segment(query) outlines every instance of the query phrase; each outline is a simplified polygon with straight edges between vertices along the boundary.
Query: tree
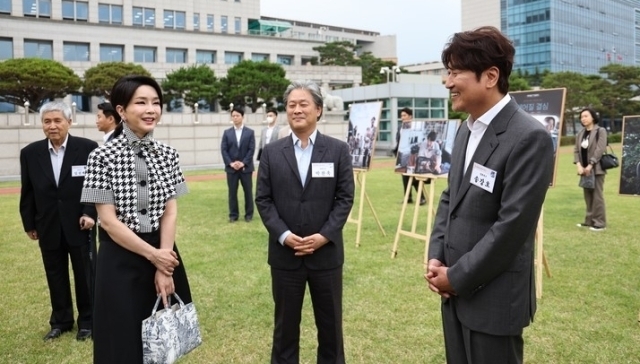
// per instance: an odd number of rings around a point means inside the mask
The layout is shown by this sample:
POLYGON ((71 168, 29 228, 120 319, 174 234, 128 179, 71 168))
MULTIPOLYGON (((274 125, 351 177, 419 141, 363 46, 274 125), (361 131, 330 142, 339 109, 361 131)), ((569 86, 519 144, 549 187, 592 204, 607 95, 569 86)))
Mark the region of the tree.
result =
POLYGON ((542 88, 567 88, 565 100, 564 122, 562 128, 561 135, 566 135, 566 127, 567 121, 570 121, 573 129, 573 134, 576 135, 576 130, 574 120, 583 107, 597 105, 599 101, 597 97, 592 93, 593 80, 586 76, 575 72, 560 72, 556 73, 549 73, 545 75, 541 84, 542 88))
POLYGON ((232 67, 227 72, 227 76, 220 81, 221 86, 220 89, 221 97, 220 102, 226 110, 228 107, 228 103, 233 103, 236 105, 248 105, 254 113, 260 107, 263 102, 270 106, 274 104, 270 100, 282 100, 283 93, 290 82, 285 77, 286 73, 282 66, 278 64, 271 63, 267 61, 255 62, 248 60, 244 60, 232 67))
POLYGON ((94 96, 100 96, 108 98, 112 88, 116 81, 120 78, 127 75, 142 75, 152 77, 152 76, 143 66, 132 63, 114 62, 103 62, 86 70, 84 76, 83 93, 94 96))
POLYGON ((188 106, 193 112, 195 103, 207 107, 218 95, 219 89, 219 85, 214 73, 207 65, 199 65, 197 66, 183 67, 166 75, 166 79, 162 83, 162 87, 165 94, 165 102, 168 103, 172 101, 188 106))
POLYGON ((396 63, 389 61, 385 61, 372 55, 372 52, 363 52, 356 61, 356 64, 360 66, 362 70, 362 85, 369 85, 378 84, 386 82, 386 74, 381 74, 380 71, 382 67, 393 67, 396 63))
POLYGON ((320 54, 320 64, 324 65, 347 66, 356 65, 356 60, 355 53, 360 47, 348 41, 338 41, 327 43, 321 46, 311 48, 320 54))
POLYGON ((524 91, 532 89, 529 85, 528 81, 523 77, 517 73, 512 73, 509 78, 509 91, 524 91))
POLYGON ((615 123, 612 122, 617 118, 621 118, 624 115, 634 115, 640 113, 640 106, 638 102, 633 100, 633 98, 640 96, 640 67, 623 65, 615 63, 611 63, 601 68, 598 72, 606 75, 606 80, 603 80, 600 84, 603 89, 597 88, 593 91, 602 99, 602 114, 608 116, 611 123, 611 131, 615 131, 615 123))
POLYGON ((23 58, 19 59, 10 59, 0 62, 0 95, 5 102, 24 107, 24 102, 29 101, 31 110, 38 110, 43 102, 53 98, 63 97, 70 93, 78 91, 82 83, 80 78, 69 68, 58 62, 53 60, 34 58, 23 58))

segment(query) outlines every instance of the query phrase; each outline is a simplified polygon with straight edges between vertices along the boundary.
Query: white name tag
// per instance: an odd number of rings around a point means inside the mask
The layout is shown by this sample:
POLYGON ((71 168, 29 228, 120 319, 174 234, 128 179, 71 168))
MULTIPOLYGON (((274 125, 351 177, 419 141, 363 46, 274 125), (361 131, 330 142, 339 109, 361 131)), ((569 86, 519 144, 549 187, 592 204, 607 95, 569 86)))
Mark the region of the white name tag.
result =
POLYGON ((83 165, 79 166, 72 166, 72 177, 84 177, 86 172, 86 165, 83 165))
POLYGON ((471 176, 470 183, 483 189, 491 193, 493 192, 497 172, 488 168, 477 163, 474 163, 471 176))
POLYGON ((334 163, 312 163, 312 178, 333 178, 334 176, 334 163))

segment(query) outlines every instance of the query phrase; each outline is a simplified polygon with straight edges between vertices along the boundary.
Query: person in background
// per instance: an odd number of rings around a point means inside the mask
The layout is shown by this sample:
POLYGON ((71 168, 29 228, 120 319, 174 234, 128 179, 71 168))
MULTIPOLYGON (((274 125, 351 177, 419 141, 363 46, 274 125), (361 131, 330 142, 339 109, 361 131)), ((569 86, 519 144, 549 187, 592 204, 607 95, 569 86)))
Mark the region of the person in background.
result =
POLYGON ((586 214, 583 222, 576 225, 579 227, 587 227, 593 231, 601 231, 606 229, 606 217, 605 204, 603 192, 606 171, 601 168, 600 163, 600 159, 606 150, 607 142, 607 133, 606 129, 598 126, 599 118, 595 110, 588 108, 584 108, 580 114, 580 121, 584 127, 576 136, 576 140, 574 148, 574 164, 576 164, 577 174, 587 176, 591 174, 595 174, 595 189, 583 188, 583 194, 586 205, 586 214))
POLYGON ((323 111, 323 101, 320 89, 316 84, 309 82, 294 82, 285 90, 284 99, 288 121, 292 131, 291 137, 281 139, 266 146, 258 169, 256 204, 264 225, 268 232, 268 262, 271 268, 272 290, 275 307, 273 340, 271 358, 271 364, 299 363, 299 348, 301 313, 307 283, 310 291, 317 330, 317 364, 345 364, 342 319, 342 301, 344 248, 342 231, 352 207, 354 196, 354 184, 352 164, 347 144, 340 140, 321 134, 316 128, 323 111))
POLYGON ((96 105, 98 109, 96 124, 99 131, 104 133, 103 142, 105 143, 111 140, 114 132, 116 128, 120 122, 120 117, 111 104, 107 102, 96 105))
MULTIPOLYGON (((413 113, 410 108, 404 107, 400 112, 400 117, 402 122, 399 126, 396 135, 396 146, 394 149, 394 154, 397 154, 398 152, 402 130, 410 127, 412 121, 413 113)), ((404 174, 402 176, 403 190, 403 194, 406 192, 410 177, 404 174)), ((412 184, 417 193, 419 186, 419 181, 416 179, 414 179, 412 184)), ((423 190, 423 194, 420 198, 420 205, 426 204, 426 198, 423 190)), ((409 195, 408 203, 413 203, 413 199, 411 191, 409 195)), ((429 178, 425 182, 425 184, 429 184, 431 182, 429 178)))
POLYGON ((273 141, 277 140, 280 127, 277 123, 277 118, 278 114, 276 108, 271 108, 267 110, 267 117, 266 121, 268 125, 262 129, 260 138, 258 154, 257 158, 258 162, 260 159, 263 147, 273 141))
POLYGON ((40 117, 46 138, 32 143, 23 148, 20 153, 21 179, 20 212, 24 229, 28 237, 33 240, 38 240, 47 280, 51 303, 50 330, 44 337, 45 341, 59 338, 63 332, 72 330, 74 323, 74 315, 69 272, 69 259, 73 270, 76 302, 78 312, 77 323, 78 328, 76 339, 82 341, 91 338, 93 324, 90 286, 91 278, 89 251, 89 234, 97 218, 95 207, 81 204, 80 199, 88 156, 98 146, 96 142, 68 134, 71 123, 71 109, 67 104, 60 102, 49 102, 40 107, 40 117))
POLYGON ((534 263, 534 243, 538 220, 553 172, 553 146, 548 133, 540 122, 522 110, 508 92, 515 51, 511 41, 494 27, 487 26, 471 31, 455 33, 442 52, 442 61, 449 72, 444 85, 450 90, 453 111, 465 111, 469 116, 459 127, 454 144, 448 184, 441 196, 429 244, 427 280, 429 289, 441 296, 441 309, 447 363, 464 364, 522 363, 524 352, 523 328, 530 324, 536 309, 534 263))
POLYGON ((240 106, 235 106, 231 112, 233 127, 224 131, 221 143, 221 151, 226 172, 228 188, 229 220, 232 223, 237 221, 239 216, 239 210, 237 192, 238 194, 238 184, 240 183, 244 192, 245 204, 245 221, 249 222, 253 219, 254 207, 252 185, 252 174, 254 170, 254 165, 253 161, 255 148, 255 140, 254 131, 243 124, 244 111, 240 106))
POLYGON ((152 134, 162 115, 162 90, 155 80, 147 76, 130 75, 120 78, 114 85, 110 95, 112 104, 122 120, 111 141, 95 150, 90 156, 81 199, 88 206, 96 206, 100 219, 99 235, 100 241, 96 277, 93 364, 138 364, 143 362, 142 333, 142 321, 149 316, 157 297, 161 296, 163 307, 167 307, 170 295, 176 292, 186 304, 192 301, 187 275, 175 242, 178 209, 177 198, 189 192, 180 167, 178 154, 175 149, 154 139, 152 134))

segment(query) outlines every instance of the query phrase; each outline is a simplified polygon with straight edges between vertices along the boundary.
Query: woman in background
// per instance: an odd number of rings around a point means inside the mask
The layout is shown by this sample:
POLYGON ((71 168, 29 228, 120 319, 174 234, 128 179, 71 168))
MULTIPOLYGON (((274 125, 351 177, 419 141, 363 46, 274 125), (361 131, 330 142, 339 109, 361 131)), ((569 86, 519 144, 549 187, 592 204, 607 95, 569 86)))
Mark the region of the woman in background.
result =
POLYGON ((97 264, 93 335, 94 339, 94 363, 125 363, 140 364, 143 360, 141 322, 150 315, 158 294, 162 297, 163 305, 168 306, 168 296, 176 292, 185 303, 191 302, 190 290, 185 270, 174 242, 177 216, 177 197, 187 193, 187 188, 179 163, 178 153, 174 148, 153 139, 153 131, 162 116, 162 90, 154 79, 144 76, 125 76, 117 81, 111 92, 111 103, 122 120, 111 141, 93 152, 89 158, 81 201, 96 205, 101 224, 99 229, 100 245, 97 264))
POLYGON ((586 205, 586 213, 584 222, 576 224, 579 227, 587 227, 593 231, 603 231, 606 227, 606 221, 605 204, 603 194, 604 182, 606 171, 601 168, 600 163, 600 159, 605 151, 607 143, 607 133, 606 129, 598 126, 599 118, 594 109, 586 108, 581 111, 580 116, 581 123, 584 127, 576 136, 574 151, 574 163, 577 167, 577 174, 580 176, 588 176, 595 173, 595 185, 593 189, 589 188, 583 188, 583 192, 586 205))

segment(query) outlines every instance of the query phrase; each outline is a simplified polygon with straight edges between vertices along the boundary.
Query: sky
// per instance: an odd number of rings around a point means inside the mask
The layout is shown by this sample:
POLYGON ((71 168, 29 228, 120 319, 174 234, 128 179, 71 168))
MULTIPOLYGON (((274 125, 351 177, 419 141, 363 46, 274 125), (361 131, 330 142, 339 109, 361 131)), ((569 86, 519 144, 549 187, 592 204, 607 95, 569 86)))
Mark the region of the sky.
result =
POLYGON ((377 32, 383 35, 396 35, 398 64, 403 65, 438 61, 444 45, 452 34, 461 30, 461 19, 460 0, 326 0, 309 2, 304 0, 300 1, 284 0, 261 0, 261 16, 320 23, 328 25, 359 29, 377 32))

